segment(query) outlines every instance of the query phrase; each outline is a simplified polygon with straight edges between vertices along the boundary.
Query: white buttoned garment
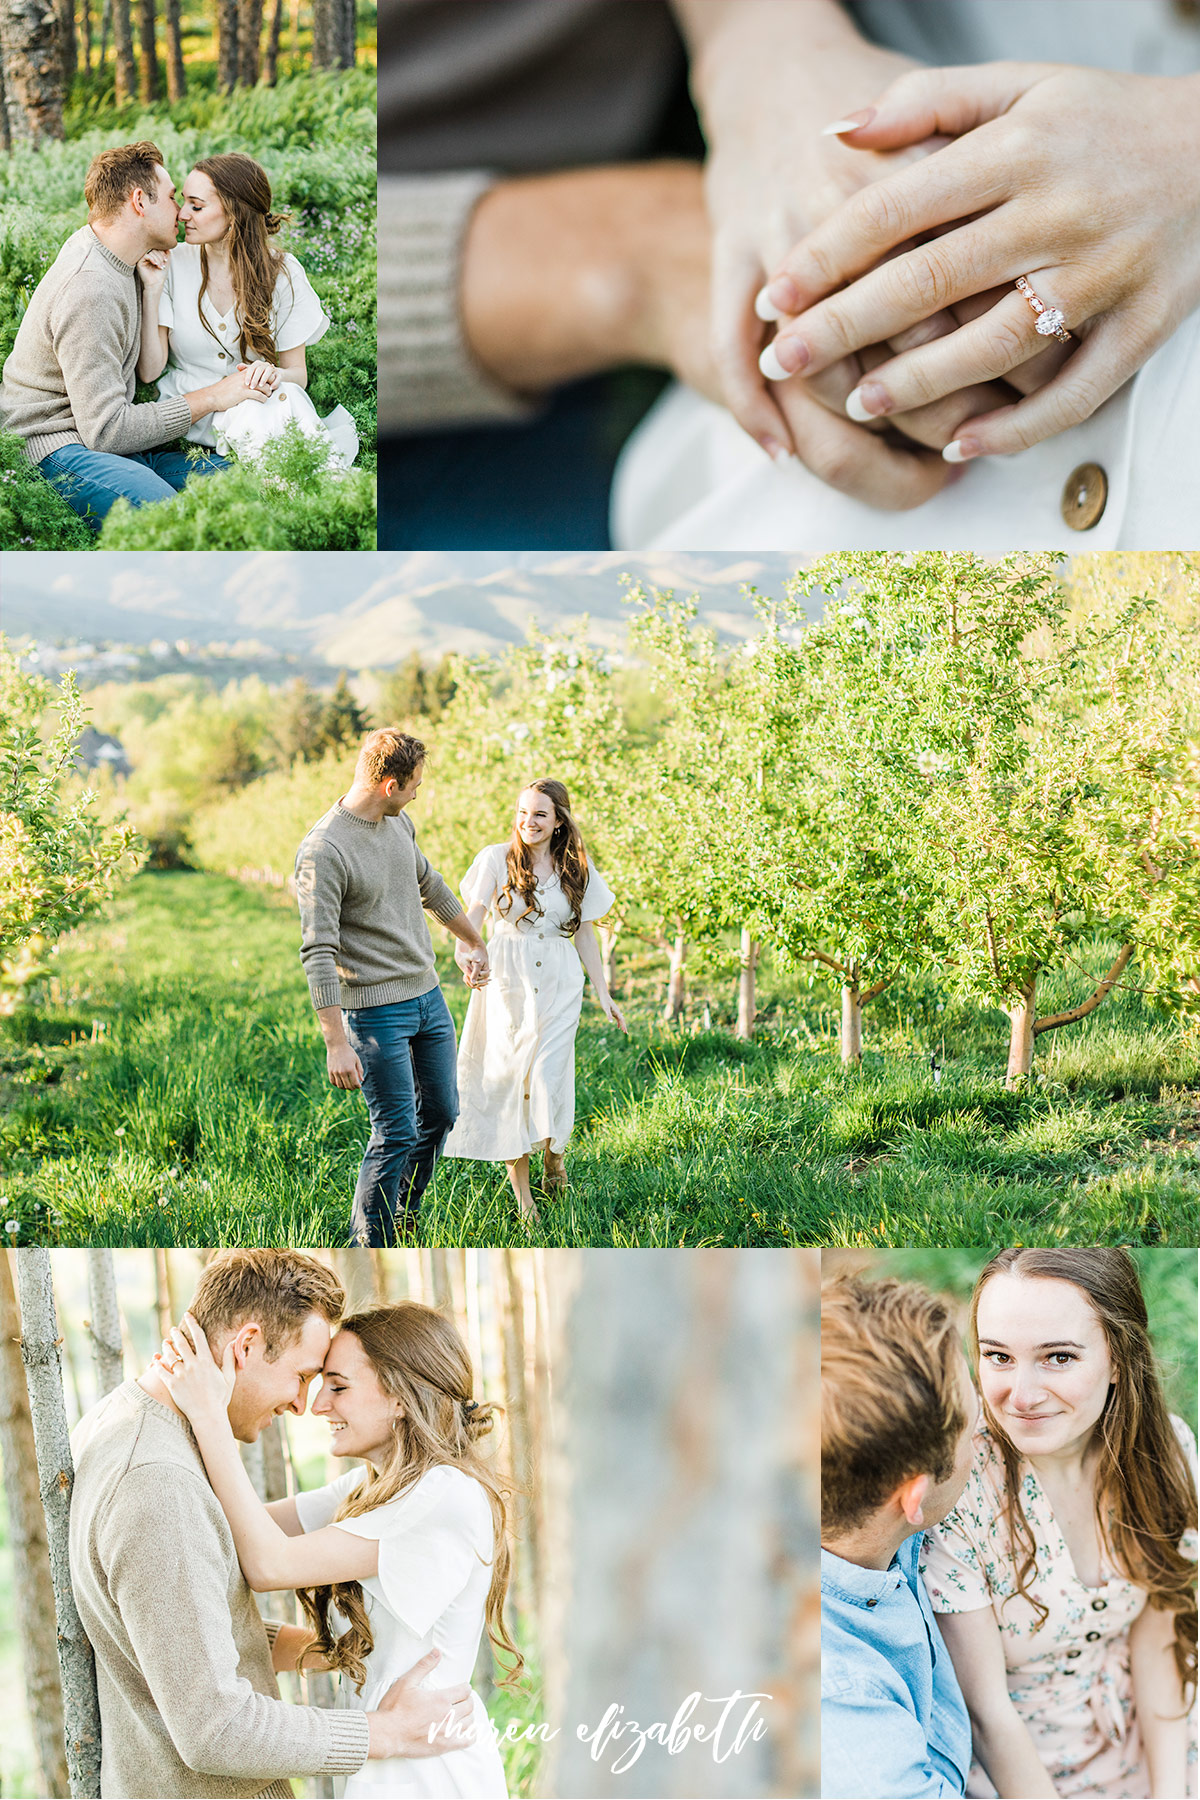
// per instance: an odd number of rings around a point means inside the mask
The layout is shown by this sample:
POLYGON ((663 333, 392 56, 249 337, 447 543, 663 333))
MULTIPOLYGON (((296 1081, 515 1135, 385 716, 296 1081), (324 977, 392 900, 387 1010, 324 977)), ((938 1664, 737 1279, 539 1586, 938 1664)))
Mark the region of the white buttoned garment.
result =
MULTIPOLYGON (((170 252, 166 280, 159 300, 158 323, 169 331, 169 365, 157 381, 160 397, 182 396, 221 380, 249 358, 243 350, 235 307, 219 313, 207 289, 200 302, 200 246, 179 244, 170 252), (213 335, 201 324, 201 305, 213 335)), ((282 382, 267 403, 249 400, 220 414, 207 414, 190 425, 186 438, 205 447, 247 455, 294 421, 307 437, 329 436, 334 445, 337 463, 349 467, 357 454, 358 440, 352 417, 341 405, 322 421, 306 391, 296 382, 282 382)), ((278 353, 318 343, 331 324, 299 261, 286 253, 272 300, 271 323, 278 353)))
MULTIPOLYGON (((582 1003, 584 971, 572 937, 563 932, 571 909, 556 875, 536 888, 541 915, 522 915, 523 902, 517 895, 507 917, 496 909, 495 901, 505 882, 507 843, 486 847, 472 865, 460 886, 465 909, 482 904, 489 915, 490 982, 471 994, 458 1056, 459 1116, 442 1152, 445 1156, 491 1161, 513 1161, 547 1142, 556 1154, 564 1152, 574 1123, 574 1045, 582 1003)), ((591 923, 607 914, 616 897, 589 859, 589 878, 581 910, 581 923, 591 923)))

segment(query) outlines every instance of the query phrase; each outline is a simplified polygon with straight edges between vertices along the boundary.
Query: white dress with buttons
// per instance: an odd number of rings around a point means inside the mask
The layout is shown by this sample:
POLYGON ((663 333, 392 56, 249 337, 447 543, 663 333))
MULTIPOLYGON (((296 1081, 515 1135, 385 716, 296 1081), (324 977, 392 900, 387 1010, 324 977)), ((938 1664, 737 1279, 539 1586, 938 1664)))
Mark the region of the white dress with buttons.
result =
MULTIPOLYGON (((486 987, 472 991, 458 1055, 459 1117, 442 1153, 447 1156, 492 1161, 513 1161, 547 1142, 556 1154, 564 1152, 574 1123, 574 1049, 584 986, 584 971, 572 937, 563 930, 571 909, 556 875, 536 889, 542 916, 522 915, 523 902, 517 895, 507 916, 495 906, 505 881, 507 843, 482 850, 461 884, 465 910, 481 904, 488 914, 491 979, 486 987)), ((581 923, 591 923, 607 914, 616 897, 589 859, 589 878, 581 909, 581 923)))
MULTIPOLYGON (((612 540, 619 549, 774 550, 819 554, 842 549, 967 550, 990 554, 1021 550, 1159 550, 1193 542, 1200 484, 1200 313, 1193 313, 1135 377, 1087 421, 1016 456, 982 458, 963 467, 962 478, 915 510, 883 512, 833 490, 795 461, 777 467, 724 410, 681 385, 669 388, 625 446, 613 483, 612 540)), ((1045 60, 1162 76, 1200 69, 1200 18, 1186 18, 1166 0, 1072 0, 1069 5, 1012 4, 1012 0, 957 0, 948 12, 943 0, 858 0, 855 10, 872 40, 924 61, 1045 60), (955 34, 945 55, 946 30, 955 34)))
MULTIPOLYGON (((358 1517, 335 1521, 339 1530, 379 1541, 379 1572, 361 1583, 374 1642, 361 1695, 343 1677, 338 1705, 374 1711, 389 1687, 433 1648, 441 1651, 441 1661, 421 1685, 442 1688, 470 1682, 482 1637, 495 1546, 491 1507, 482 1485, 459 1469, 444 1464, 429 1471, 398 1498, 358 1517)), ((473 1694, 476 1742, 442 1756, 369 1761, 345 1782, 345 1800, 399 1800, 406 1796, 471 1797, 475 1800, 505 1800, 507 1789, 502 1761, 483 1700, 473 1694)), ((365 1478, 357 1466, 327 1486, 295 1495, 300 1524, 307 1533, 330 1525, 340 1504, 365 1478)), ((345 1630, 345 1621, 334 1615, 335 1628, 345 1630)))
MULTIPOLYGON (((242 344, 235 308, 220 314, 207 290, 200 302, 200 246, 179 244, 170 252, 166 280, 160 296, 158 322, 169 331, 169 364, 157 383, 161 398, 184 395, 222 379, 248 358, 242 344), (200 305, 213 335, 201 323, 200 305)), ((209 413, 193 423, 186 434, 187 439, 225 454, 253 455, 293 422, 305 436, 327 440, 332 444, 331 462, 338 467, 351 467, 359 447, 353 417, 340 405, 322 421, 303 386, 283 380, 266 403, 248 400, 219 414, 209 413)), ((271 326, 278 353, 319 342, 331 323, 298 260, 286 253, 272 301, 271 326)))

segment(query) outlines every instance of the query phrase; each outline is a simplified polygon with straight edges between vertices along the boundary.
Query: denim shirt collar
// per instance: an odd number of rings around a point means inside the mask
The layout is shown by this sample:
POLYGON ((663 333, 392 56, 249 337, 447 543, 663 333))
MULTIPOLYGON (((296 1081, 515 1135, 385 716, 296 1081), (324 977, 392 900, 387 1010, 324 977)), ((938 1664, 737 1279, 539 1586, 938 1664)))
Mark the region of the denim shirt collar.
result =
MULTIPOLYGON (((907 1540, 886 1570, 872 1569, 848 1561, 825 1549, 821 1550, 821 1583, 823 1591, 830 1591, 850 1604, 872 1609, 898 1588, 910 1572, 901 1567, 900 1556, 913 1544, 919 1544, 920 1534, 915 1539, 907 1540)), ((912 1556, 914 1563, 916 1553, 914 1549, 912 1556)))

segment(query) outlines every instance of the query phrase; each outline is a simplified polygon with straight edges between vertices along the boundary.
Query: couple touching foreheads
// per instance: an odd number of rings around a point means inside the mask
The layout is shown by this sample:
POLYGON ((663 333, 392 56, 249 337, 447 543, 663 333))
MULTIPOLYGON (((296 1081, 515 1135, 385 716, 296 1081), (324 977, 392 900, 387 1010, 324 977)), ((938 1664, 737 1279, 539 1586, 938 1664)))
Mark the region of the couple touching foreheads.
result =
POLYGON ((291 1796, 290 1776, 347 1775, 346 1796, 506 1795, 503 1765, 484 1705, 469 1685, 484 1629, 506 1660, 506 1685, 523 1666, 502 1618, 509 1568, 504 1494, 478 1440, 493 1427, 493 1408, 475 1398, 471 1360, 454 1325, 433 1309, 412 1302, 342 1317, 345 1297, 338 1279, 318 1259, 293 1251, 232 1250, 211 1257, 181 1328, 174 1329, 146 1373, 111 1392, 82 1418, 72 1437, 76 1469, 71 1507, 70 1560, 75 1603, 95 1654, 101 1726, 102 1795, 204 1797, 291 1796), (330 1424, 330 1453, 355 1465, 333 1483, 264 1506, 244 1470, 237 1443, 253 1443, 276 1415, 302 1413, 316 1377, 323 1381, 312 1411, 330 1424), (297 1669, 338 1671, 345 1691, 337 1711, 283 1703, 274 1672, 297 1669), (294 1589, 310 1626, 264 1623, 251 1593, 294 1589))
POLYGON ((822 1793, 832 1796, 1115 1796, 1178 1800, 1196 1794, 1196 1439, 1164 1403, 1136 1261, 1124 1248, 1015 1249, 995 1254, 978 1276, 970 1310, 969 1345, 979 1391, 972 1380, 951 1303, 909 1283, 846 1278, 828 1284, 822 1302, 822 1793))
POLYGON ((291 425, 328 445, 333 466, 349 466, 358 450, 354 422, 341 406, 322 422, 307 395, 306 347, 317 343, 331 323, 298 260, 271 242, 285 220, 273 211, 270 181, 261 165, 243 152, 224 152, 198 161, 178 192, 156 144, 144 141, 102 151, 92 160, 84 184, 89 221, 67 239, 30 300, 2 374, 0 411, 6 428, 24 439, 26 455, 95 531, 119 497, 136 506, 171 498, 192 473, 210 475, 225 466, 228 453, 250 454, 291 425), (159 386, 156 401, 135 402, 138 380, 159 386))

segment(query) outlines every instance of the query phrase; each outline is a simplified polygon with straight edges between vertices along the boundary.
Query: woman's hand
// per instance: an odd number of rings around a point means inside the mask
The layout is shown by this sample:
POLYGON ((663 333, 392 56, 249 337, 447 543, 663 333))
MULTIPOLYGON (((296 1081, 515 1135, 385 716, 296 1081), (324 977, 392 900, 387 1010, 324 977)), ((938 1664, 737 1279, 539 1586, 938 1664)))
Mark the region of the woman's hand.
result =
POLYGON ((203 1331, 190 1313, 185 1313, 182 1327, 173 1327, 155 1360, 161 1378, 175 1404, 192 1422, 225 1418, 236 1378, 233 1339, 227 1345, 221 1366, 215 1362, 203 1331))
POLYGON ((170 252, 166 250, 153 250, 146 253, 137 263, 137 272, 147 298, 157 298, 165 283, 170 252))
POLYGON ((628 1035, 628 1026, 621 1008, 609 997, 602 1005, 602 1009, 606 1018, 617 1026, 624 1034, 628 1035))
POLYGON ((973 68, 914 72, 899 79, 844 137, 872 153, 941 133, 956 139, 918 163, 864 189, 793 248, 767 287, 772 304, 788 317, 774 343, 781 371, 811 376, 972 296, 989 295, 993 304, 956 331, 878 364, 846 404, 852 417, 884 417, 928 404, 969 385, 1011 375, 1044 350, 1032 309, 1012 284, 1024 274, 1046 307, 1059 307, 1078 347, 1050 350, 1058 371, 1021 402, 971 419, 945 454, 950 460, 1017 451, 1084 420, 1138 369, 1200 302, 1200 77, 1152 78, 1041 64, 996 63, 973 68))
POLYGON ((269 362, 259 360, 249 364, 241 363, 237 365, 238 372, 242 373, 247 387, 268 394, 274 391, 281 379, 280 369, 269 362))

